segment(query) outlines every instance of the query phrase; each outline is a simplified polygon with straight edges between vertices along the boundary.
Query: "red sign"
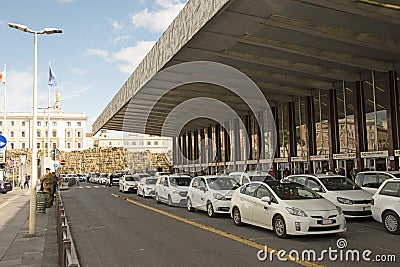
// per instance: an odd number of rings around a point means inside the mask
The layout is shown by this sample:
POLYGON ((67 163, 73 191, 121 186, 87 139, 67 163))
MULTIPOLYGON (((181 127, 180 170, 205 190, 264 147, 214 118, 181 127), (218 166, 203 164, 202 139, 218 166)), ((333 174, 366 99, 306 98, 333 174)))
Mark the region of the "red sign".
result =
POLYGON ((64 160, 60 160, 60 164, 63 165, 67 164, 66 163, 66 161, 64 160))

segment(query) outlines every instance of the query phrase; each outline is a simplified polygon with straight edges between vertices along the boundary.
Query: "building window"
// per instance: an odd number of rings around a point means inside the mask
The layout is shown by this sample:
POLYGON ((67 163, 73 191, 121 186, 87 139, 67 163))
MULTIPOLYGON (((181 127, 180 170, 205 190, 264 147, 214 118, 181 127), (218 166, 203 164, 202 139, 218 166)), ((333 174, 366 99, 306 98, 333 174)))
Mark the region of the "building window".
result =
POLYGON ((41 122, 39 121, 37 121, 37 126, 41 126, 41 122))
POLYGON ((52 122, 52 126, 57 126, 57 122, 52 122))
POLYGON ((81 138, 81 132, 77 132, 77 137, 80 138, 81 138))
POLYGON ((12 130, 10 133, 10 137, 14 138, 12 137, 14 137, 14 132, 12 130))
POLYGON ((21 146, 21 148, 25 149, 26 148, 26 144, 24 143, 22 143, 21 146))
POLYGON ((78 149, 82 148, 82 144, 81 143, 77 143, 77 147, 78 149))
POLYGON ((56 149, 57 147, 57 143, 53 143, 53 148, 56 149))
POLYGON ((2 126, 2 121, 0 121, 0 126, 2 126))
POLYGON ((25 121, 23 121, 21 122, 22 126, 25 126, 25 121))
POLYGON ((39 137, 41 137, 41 133, 39 129, 37 132, 37 137, 41 138, 39 137))
POLYGON ((143 146, 144 144, 143 140, 142 142, 141 140, 139 143, 139 146, 143 146))
POLYGON ((67 126, 70 127, 71 127, 71 122, 67 122, 67 126))
POLYGON ((37 148, 40 149, 41 147, 40 143, 37 143, 37 148))
POLYGON ((14 121, 11 121, 11 126, 14 126, 15 122, 14 124, 14 121))
POLYGON ((14 143, 11 143, 11 149, 14 149, 14 143))
POLYGON ((48 125, 48 121, 46 121, 45 124, 46 128, 48 125))
POLYGON ((2 131, 0 131, 0 135, 2 135, 2 131))
POLYGON ((48 131, 46 131, 45 133, 46 139, 48 136, 48 131))
POLYGON ((149 141, 147 141, 147 145, 151 145, 151 142, 149 141))
POLYGON ((67 134, 67 138, 70 138, 71 136, 71 132, 68 131, 67 134))
POLYGON ((156 146, 158 146, 158 141, 155 141, 154 144, 156 146))
POLYGON ((22 131, 21 133, 21 137, 25 137, 25 131, 22 131))
POLYGON ((82 123, 81 122, 77 122, 77 126, 80 127, 81 127, 82 123))
POLYGON ((71 143, 68 142, 67 145, 67 149, 70 149, 71 147, 71 143))
POLYGON ((52 137, 57 137, 57 131, 55 129, 52 133, 52 137))
POLYGON ((45 143, 44 146, 47 150, 48 147, 48 143, 45 143))
POLYGON ((110 140, 109 145, 110 146, 112 146, 112 142, 110 140))

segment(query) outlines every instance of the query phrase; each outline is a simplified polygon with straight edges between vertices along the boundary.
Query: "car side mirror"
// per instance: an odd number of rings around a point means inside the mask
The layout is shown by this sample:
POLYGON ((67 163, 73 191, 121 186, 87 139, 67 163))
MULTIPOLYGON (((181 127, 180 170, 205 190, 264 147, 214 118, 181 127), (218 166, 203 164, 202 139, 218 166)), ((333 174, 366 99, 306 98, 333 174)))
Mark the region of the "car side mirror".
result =
POLYGON ((270 196, 264 196, 266 197, 262 197, 261 200, 263 202, 267 202, 269 205, 272 201, 270 196))
POLYGON ((322 192, 321 188, 312 188, 313 191, 318 192, 322 192))

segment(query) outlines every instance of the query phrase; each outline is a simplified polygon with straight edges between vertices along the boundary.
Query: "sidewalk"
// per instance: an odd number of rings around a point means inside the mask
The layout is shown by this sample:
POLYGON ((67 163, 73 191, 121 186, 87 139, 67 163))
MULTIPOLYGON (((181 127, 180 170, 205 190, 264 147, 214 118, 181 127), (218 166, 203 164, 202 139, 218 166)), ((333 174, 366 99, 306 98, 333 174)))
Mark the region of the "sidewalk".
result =
POLYGON ((22 190, 18 188, 14 188, 9 194, 13 192, 14 196, 10 199, 0 205, 0 267, 7 266, 58 266, 58 248, 56 232, 56 226, 55 205, 45 211, 47 213, 36 213, 36 234, 32 237, 29 236, 29 206, 30 190, 22 190))

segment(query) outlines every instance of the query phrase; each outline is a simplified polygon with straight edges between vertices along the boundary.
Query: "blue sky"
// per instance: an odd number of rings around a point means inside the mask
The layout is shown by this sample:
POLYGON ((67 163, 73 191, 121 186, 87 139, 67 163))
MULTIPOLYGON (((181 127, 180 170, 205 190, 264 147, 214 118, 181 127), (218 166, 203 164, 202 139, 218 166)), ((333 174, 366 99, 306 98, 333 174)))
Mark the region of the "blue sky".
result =
MULTIPOLYGON (((51 90, 51 104, 55 99, 55 91, 59 91, 64 112, 85 112, 88 116, 88 130, 91 130, 91 125, 117 92, 143 58, 183 7, 188 0, 120 0, 116 1, 74 0, 15 0, 2 2, 0 10, 0 70, 7 64, 7 112, 15 112, 19 111, 30 112, 32 108, 33 70, 33 34, 25 33, 8 27, 8 23, 23 24, 34 30, 41 30, 46 27, 62 28, 63 34, 38 35, 38 107, 47 107, 48 77, 48 68, 49 62, 57 78, 58 86, 51 90)), ((0 85, 0 111, 4 110, 4 101, 3 86, 0 85)))

